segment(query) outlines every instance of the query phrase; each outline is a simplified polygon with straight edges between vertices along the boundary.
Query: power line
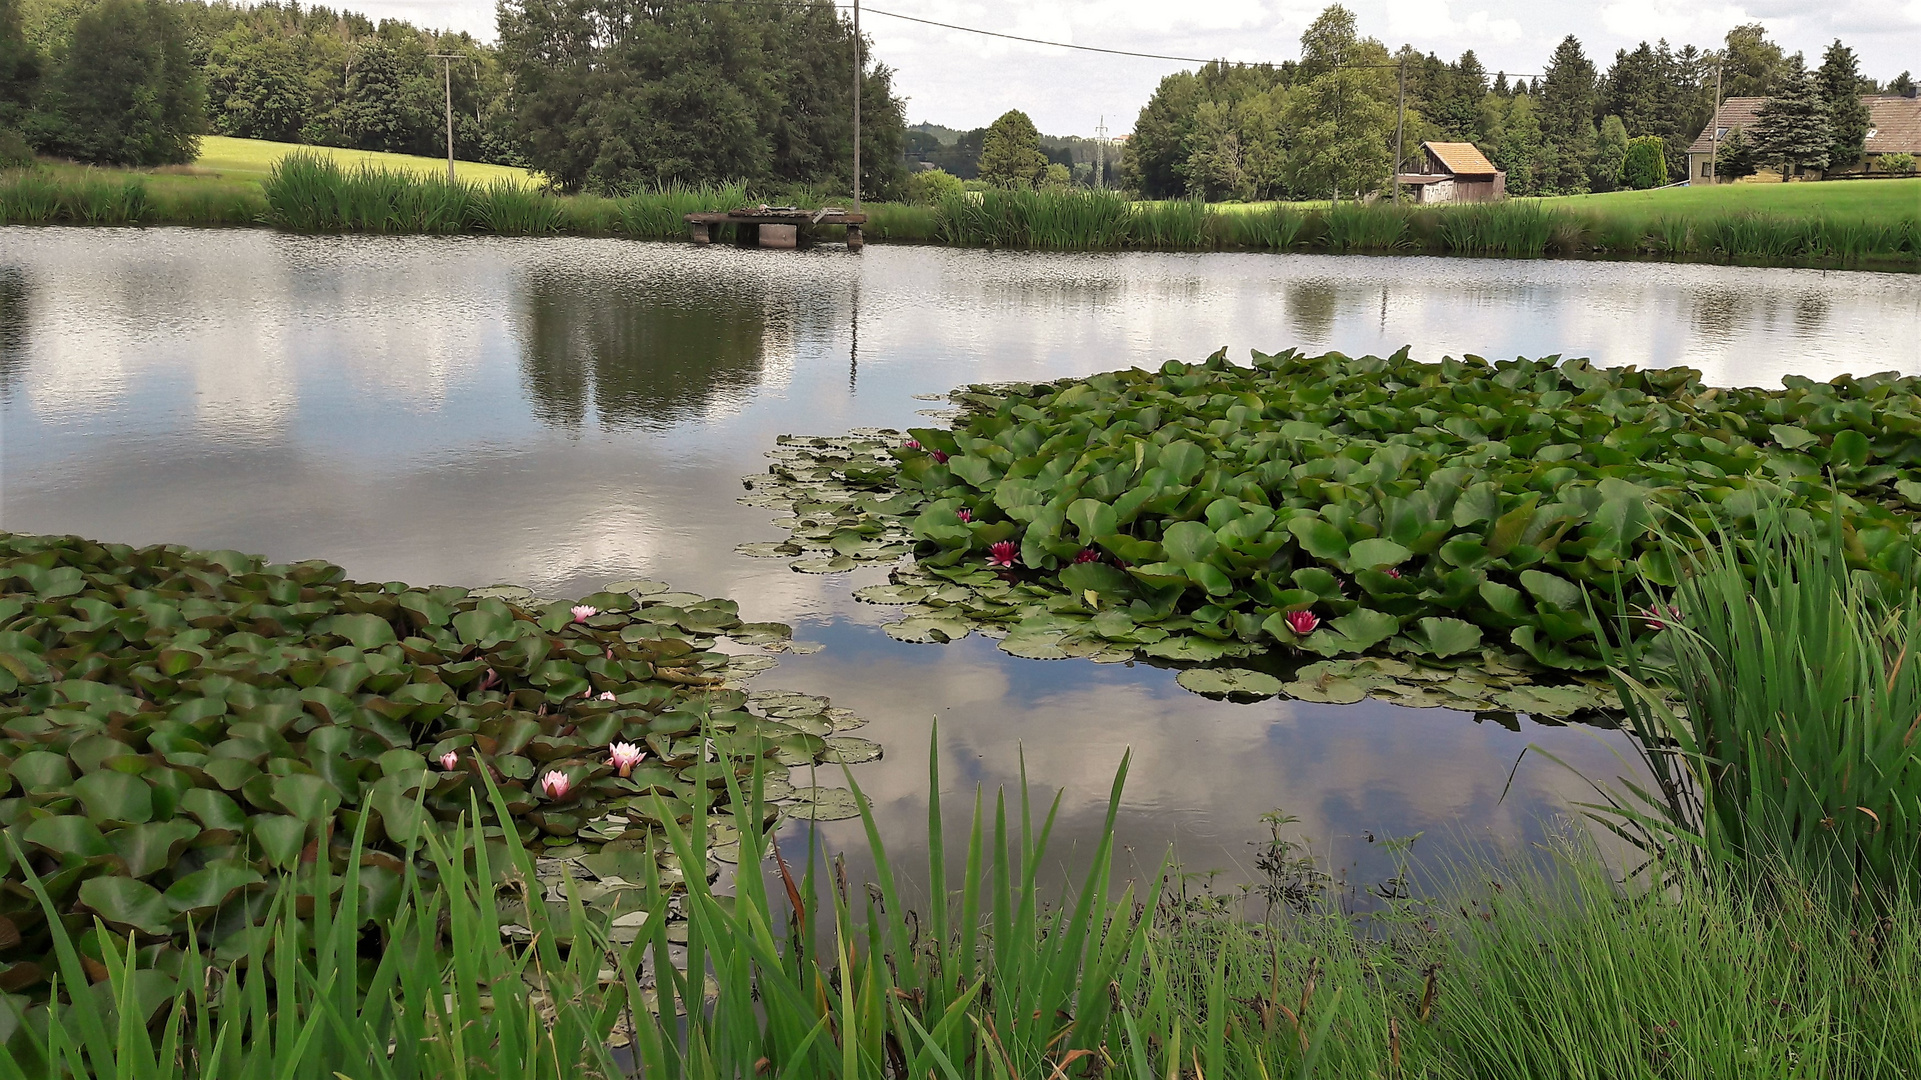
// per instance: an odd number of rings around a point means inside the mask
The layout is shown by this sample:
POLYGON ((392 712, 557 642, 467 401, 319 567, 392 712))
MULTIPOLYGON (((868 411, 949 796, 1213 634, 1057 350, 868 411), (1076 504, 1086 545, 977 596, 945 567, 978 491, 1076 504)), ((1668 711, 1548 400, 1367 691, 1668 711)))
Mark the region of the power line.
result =
MULTIPOLYGON (((866 13, 953 31, 1056 48, 1110 55, 1163 60, 1206 65, 1216 63, 1244 66, 1264 65, 1279 66, 1274 61, 1233 61, 1223 57, 1207 58, 1093 46, 1029 37, 939 21, 885 10, 863 5, 862 10, 866 13)), ((768 7, 783 8, 809 5, 803 0, 678 0, 682 3, 701 3, 747 7, 768 7)), ((1347 70, 1399 70, 1403 63, 1397 61, 1383 64, 1334 64, 1336 68, 1347 70)), ((1541 78, 1545 76, 1527 73, 1499 72, 1513 78, 1541 78)), ((852 10, 854 4, 835 2, 827 5, 840 10, 852 10)), ((1296 61, 1284 61, 1280 63, 1300 63, 1296 61)))

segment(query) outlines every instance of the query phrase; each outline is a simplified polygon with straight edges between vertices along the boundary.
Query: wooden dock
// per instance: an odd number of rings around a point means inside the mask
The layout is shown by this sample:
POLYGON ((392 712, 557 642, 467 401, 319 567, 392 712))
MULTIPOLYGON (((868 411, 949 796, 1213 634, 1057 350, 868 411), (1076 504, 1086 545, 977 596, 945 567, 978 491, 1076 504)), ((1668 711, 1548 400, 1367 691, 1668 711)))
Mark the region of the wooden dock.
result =
POLYGON ((685 215, 694 244, 705 245, 713 242, 717 225, 734 226, 736 238, 749 246, 776 248, 797 248, 802 229, 828 225, 844 226, 849 251, 859 251, 864 245, 862 229, 867 219, 865 214, 832 207, 812 211, 791 207, 757 207, 720 212, 700 212, 685 215))

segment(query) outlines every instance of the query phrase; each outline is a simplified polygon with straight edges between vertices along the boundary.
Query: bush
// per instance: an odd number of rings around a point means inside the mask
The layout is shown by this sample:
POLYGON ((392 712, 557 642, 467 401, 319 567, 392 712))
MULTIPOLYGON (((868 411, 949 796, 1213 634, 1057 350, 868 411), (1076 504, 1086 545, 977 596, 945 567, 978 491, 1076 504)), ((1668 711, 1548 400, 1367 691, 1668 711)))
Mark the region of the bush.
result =
POLYGON ((906 185, 907 202, 918 205, 938 205, 950 195, 959 195, 964 189, 964 184, 960 179, 940 168, 917 172, 909 178, 906 185))
POLYGON ((17 129, 0 127, 0 169, 10 169, 31 166, 35 159, 31 148, 26 139, 17 129))
POLYGON ((1668 181, 1663 138, 1656 136, 1642 136, 1630 140, 1621 168, 1621 186, 1631 189, 1642 190, 1663 186, 1668 181))
POLYGON ((1913 175, 1916 171, 1916 159, 1913 154, 1905 153, 1882 154, 1878 162, 1881 171, 1891 174, 1900 175, 1913 175))

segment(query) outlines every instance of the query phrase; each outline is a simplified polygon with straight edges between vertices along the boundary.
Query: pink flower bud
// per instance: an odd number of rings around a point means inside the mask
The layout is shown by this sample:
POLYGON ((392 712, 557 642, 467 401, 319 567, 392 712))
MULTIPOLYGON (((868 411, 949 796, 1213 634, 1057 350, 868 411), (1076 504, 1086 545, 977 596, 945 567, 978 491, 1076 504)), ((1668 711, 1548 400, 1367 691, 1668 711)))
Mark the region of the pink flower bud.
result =
POLYGON ((565 798, 571 790, 571 781, 565 773, 557 770, 552 770, 543 775, 539 782, 539 787, 542 793, 552 800, 559 800, 565 798))
POLYGON ((456 751, 450 749, 440 756, 439 761, 445 771, 454 771, 458 765, 458 755, 456 751))
POLYGON ((942 451, 933 449, 930 453, 937 463, 944 464, 949 460, 949 455, 942 451))
POLYGON ((615 701, 616 697, 615 693, 611 691, 603 691, 597 696, 597 700, 602 701, 615 701))
POLYGON ((972 510, 967 508, 962 508, 957 511, 958 519, 964 523, 970 523, 974 520, 972 510))
POLYGON ((1287 613, 1284 617, 1285 624, 1296 634, 1304 636, 1313 632, 1320 624, 1320 618, 1310 611, 1302 610, 1287 613))
POLYGON ((584 623, 590 618, 599 613, 598 609, 590 605, 581 604, 571 608, 572 619, 576 623, 584 623))
POLYGON ((908 439, 903 442, 903 447, 907 449, 918 450, 922 448, 922 444, 914 439, 908 439))

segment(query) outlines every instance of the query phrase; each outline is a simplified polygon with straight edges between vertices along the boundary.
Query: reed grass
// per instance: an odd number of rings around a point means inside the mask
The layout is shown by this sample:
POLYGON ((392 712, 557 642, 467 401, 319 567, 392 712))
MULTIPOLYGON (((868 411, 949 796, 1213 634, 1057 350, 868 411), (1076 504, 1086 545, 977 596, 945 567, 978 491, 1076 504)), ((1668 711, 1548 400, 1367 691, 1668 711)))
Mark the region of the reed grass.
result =
MULTIPOLYGON (((1227 250, 1478 255, 1511 257, 1616 256, 1838 266, 1921 266, 1921 216, 1870 217, 1844 210, 1795 216, 1777 212, 1685 210, 1653 215, 1636 204, 1608 210, 1593 204, 1514 200, 1502 203, 1407 207, 1387 203, 1223 208, 1191 200, 1136 203, 1115 192, 1047 189, 965 193, 930 208, 870 203, 867 236, 872 240, 1040 250, 1227 250)), ((516 183, 477 184, 366 165, 346 168, 335 157, 297 151, 276 159, 256 196, 251 187, 201 178, 76 169, 17 171, 0 177, 0 220, 8 223, 237 224, 262 221, 295 231, 621 236, 636 239, 677 239, 686 235, 685 214, 767 201, 805 207, 832 202, 823 192, 804 190, 769 196, 740 185, 650 187, 614 197, 586 195, 560 196, 516 183)))
POLYGON ((1668 614, 1671 659, 1633 655, 1610 657, 1653 786, 1608 790, 1604 810, 1618 829, 1646 847, 1698 853, 1701 862, 1743 864, 1778 858, 1846 896, 1883 896, 1921 883, 1921 604, 1912 566, 1886 580, 1847 568, 1846 546, 1862 540, 1843 535, 1838 521, 1822 528, 1777 512, 1761 514, 1752 539, 1700 540, 1668 614), (1677 706, 1657 687, 1672 687, 1677 706))

